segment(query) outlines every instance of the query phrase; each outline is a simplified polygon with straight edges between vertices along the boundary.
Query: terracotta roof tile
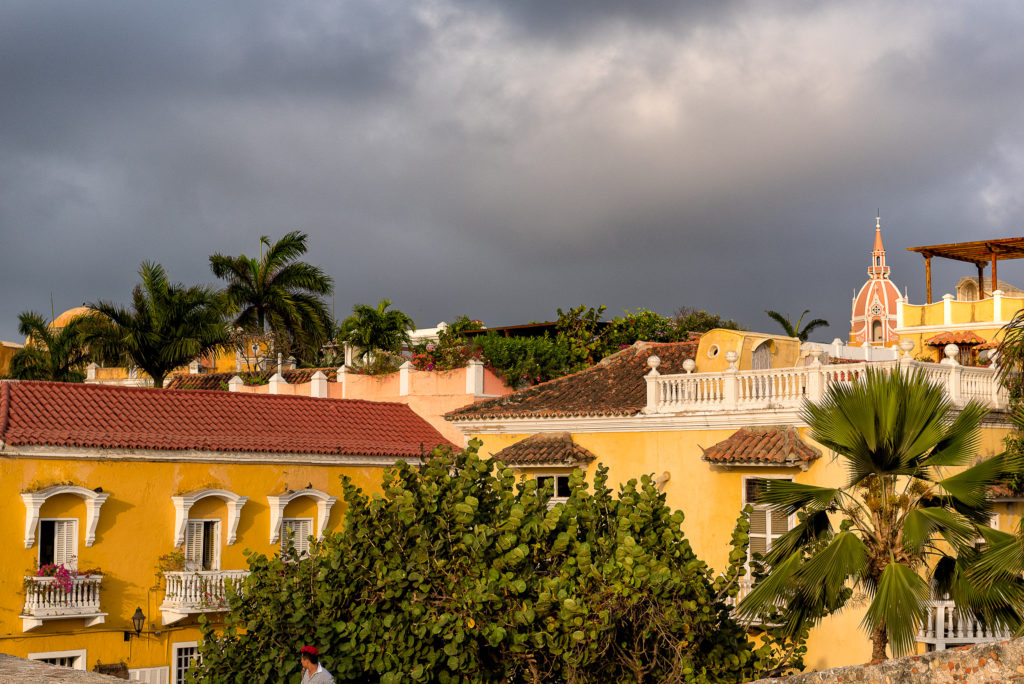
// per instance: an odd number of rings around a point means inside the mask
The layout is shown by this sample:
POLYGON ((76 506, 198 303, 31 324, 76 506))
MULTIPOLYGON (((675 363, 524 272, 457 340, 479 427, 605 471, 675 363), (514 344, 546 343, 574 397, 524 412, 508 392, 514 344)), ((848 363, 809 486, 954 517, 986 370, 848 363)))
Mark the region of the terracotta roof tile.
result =
POLYGON ((742 428, 726 439, 704 450, 703 460, 715 464, 797 465, 805 468, 813 461, 821 456, 821 451, 803 442, 795 428, 784 426, 778 427, 752 427, 742 428))
MULTIPOLYGON (((266 383, 275 371, 257 373, 234 372, 222 373, 179 374, 171 377, 166 384, 166 389, 226 390, 228 382, 237 374, 245 380, 251 378, 258 380, 260 384, 266 383)), ((308 368, 282 371, 282 376, 288 384, 300 384, 310 382, 313 375, 319 370, 326 375, 328 382, 336 382, 336 374, 338 367, 327 368, 308 368)))
POLYGON ((68 447, 239 452, 327 454, 401 457, 417 457, 436 446, 455 446, 405 404, 356 400, 322 399, 284 395, 265 395, 187 390, 130 388, 94 385, 30 381, 1 381, 0 386, 0 440, 10 446, 45 445, 68 447))
POLYGON ((685 342, 673 343, 639 342, 620 352, 606 358, 591 368, 519 391, 507 396, 477 403, 448 413, 445 417, 451 421, 482 419, 570 417, 589 416, 626 416, 636 414, 646 406, 646 385, 645 376, 649 371, 646 359, 655 353, 662 361, 657 370, 663 374, 682 373, 684 360, 694 358, 699 340, 698 335, 685 342))
POLYGON ((590 462, 595 458, 594 454, 575 443, 568 431, 558 433, 541 433, 535 434, 505 448, 494 454, 494 458, 510 466, 542 464, 557 464, 576 465, 590 462))
POLYGON ((955 331, 942 333, 925 340, 925 344, 936 346, 944 346, 950 343, 960 345, 979 345, 985 343, 985 340, 974 333, 970 331, 955 331))

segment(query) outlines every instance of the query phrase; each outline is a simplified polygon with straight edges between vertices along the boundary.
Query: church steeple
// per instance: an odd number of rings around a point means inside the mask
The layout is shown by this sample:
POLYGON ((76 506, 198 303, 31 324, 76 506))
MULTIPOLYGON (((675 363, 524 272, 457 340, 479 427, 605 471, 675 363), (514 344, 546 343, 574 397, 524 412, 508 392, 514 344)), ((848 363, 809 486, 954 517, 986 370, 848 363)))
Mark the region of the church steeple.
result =
POLYGON ((871 279, 889 279, 890 270, 886 263, 886 254, 882 240, 880 226, 880 214, 876 218, 876 230, 872 255, 872 263, 868 270, 868 274, 871 279))

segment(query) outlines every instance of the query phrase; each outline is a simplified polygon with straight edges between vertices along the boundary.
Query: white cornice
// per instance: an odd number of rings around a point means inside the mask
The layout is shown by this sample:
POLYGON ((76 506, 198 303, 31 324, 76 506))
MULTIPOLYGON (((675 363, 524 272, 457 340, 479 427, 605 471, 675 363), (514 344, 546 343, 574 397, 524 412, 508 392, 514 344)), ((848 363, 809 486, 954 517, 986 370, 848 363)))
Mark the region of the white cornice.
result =
POLYGON ((0 457, 17 458, 36 458, 66 460, 185 462, 241 464, 262 464, 376 467, 388 467, 400 460, 415 464, 421 462, 419 457, 376 456, 333 454, 239 452, 222 452, 191 450, 144 450, 38 446, 24 446, 12 447, 0 442, 0 457))
MULTIPOLYGON (((750 426, 790 425, 796 427, 808 427, 801 418, 799 409, 767 409, 759 410, 708 412, 664 415, 654 414, 614 417, 525 418, 521 419, 501 418, 457 421, 453 423, 466 435, 509 434, 528 434, 548 432, 592 433, 681 431, 738 429, 750 426)), ((983 427, 998 428, 1009 428, 1013 426, 1004 412, 991 412, 982 422, 983 427)))
POLYGON ((898 328, 895 330, 899 334, 910 334, 930 332, 938 332, 962 330, 999 330, 1005 326, 1007 322, 978 323, 972 322, 965 322, 961 323, 953 323, 948 325, 944 324, 921 326, 914 326, 898 328))

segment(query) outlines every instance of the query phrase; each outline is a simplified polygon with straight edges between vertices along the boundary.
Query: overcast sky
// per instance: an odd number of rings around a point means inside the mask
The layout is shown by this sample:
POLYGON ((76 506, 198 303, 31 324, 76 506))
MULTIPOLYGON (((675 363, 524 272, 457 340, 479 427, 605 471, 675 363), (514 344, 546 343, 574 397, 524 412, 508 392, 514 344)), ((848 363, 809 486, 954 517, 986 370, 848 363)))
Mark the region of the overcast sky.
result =
MULTIPOLYGON (((667 315, 682 305, 713 310, 758 330, 776 330, 762 310, 811 311, 833 323, 814 337, 828 341, 848 334, 851 296, 865 279, 878 209, 895 282, 916 304, 924 301, 923 261, 906 246, 1024 235, 1024 3, 680 2, 672 0, 531 0, 291 2, 60 2, 4 0, 0 5, 0 339, 17 340, 17 312, 61 310, 100 298, 126 302, 143 259, 161 262, 175 281, 213 283, 208 254, 259 253, 258 237, 297 229, 310 233, 311 257, 335 278, 338 318, 356 304, 387 297, 424 327, 466 313, 492 326, 550 319, 558 306, 606 304, 611 314, 644 306, 667 315)), ((947 261, 934 269, 936 298, 974 268, 947 261)), ((1003 279, 1024 287, 1024 263, 1008 262, 998 271, 1003 279)))

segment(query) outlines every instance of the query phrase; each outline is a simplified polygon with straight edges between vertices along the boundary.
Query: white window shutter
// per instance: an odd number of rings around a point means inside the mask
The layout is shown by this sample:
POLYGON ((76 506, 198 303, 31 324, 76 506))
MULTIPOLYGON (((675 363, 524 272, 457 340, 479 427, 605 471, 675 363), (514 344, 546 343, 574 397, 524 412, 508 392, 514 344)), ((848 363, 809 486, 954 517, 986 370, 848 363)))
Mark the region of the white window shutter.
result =
POLYGON ((76 569, 76 554, 77 550, 76 539, 76 520, 61 520, 54 523, 54 564, 63 565, 70 569, 76 569))
POLYGON ((282 521, 281 542, 281 552, 286 553, 288 546, 288 540, 289 532, 293 533, 292 543, 298 556, 308 555, 309 549, 309 538, 313 533, 312 519, 286 519, 282 521))
POLYGON ((204 538, 203 532, 204 528, 203 521, 194 521, 190 520, 187 525, 185 547, 185 552, 186 570, 202 570, 204 538))

